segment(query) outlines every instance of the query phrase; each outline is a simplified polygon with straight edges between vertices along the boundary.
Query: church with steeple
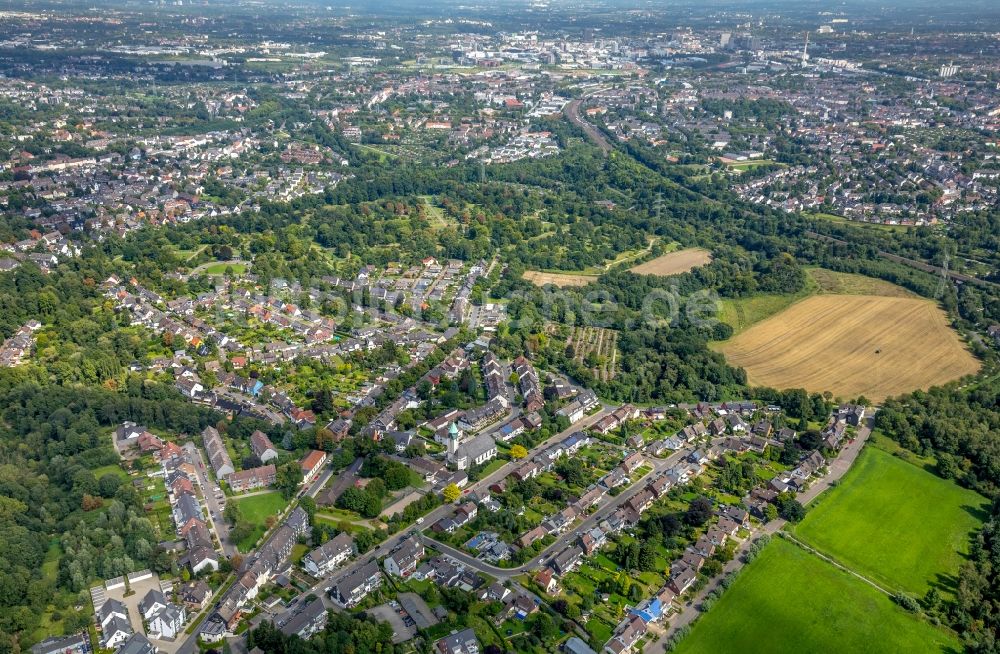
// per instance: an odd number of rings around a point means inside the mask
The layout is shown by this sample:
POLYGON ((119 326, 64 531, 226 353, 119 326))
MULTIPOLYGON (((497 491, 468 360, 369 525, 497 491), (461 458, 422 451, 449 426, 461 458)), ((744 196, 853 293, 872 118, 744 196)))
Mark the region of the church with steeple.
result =
POLYGON ((463 442, 463 433, 456 422, 451 422, 448 431, 446 458, 447 464, 455 470, 466 470, 474 465, 481 465, 491 460, 497 456, 497 448, 494 439, 486 434, 481 434, 463 442))

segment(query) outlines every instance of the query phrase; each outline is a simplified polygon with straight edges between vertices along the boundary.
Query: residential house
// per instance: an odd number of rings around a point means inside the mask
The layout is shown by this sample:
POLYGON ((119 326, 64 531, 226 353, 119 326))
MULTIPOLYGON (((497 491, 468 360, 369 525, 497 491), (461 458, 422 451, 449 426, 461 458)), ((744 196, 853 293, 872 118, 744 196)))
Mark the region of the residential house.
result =
POLYGON ((275 621, 280 631, 287 636, 297 636, 306 640, 324 629, 328 619, 328 612, 322 601, 318 597, 294 612, 287 612, 277 617, 275 621))
POLYGON ((845 404, 839 407, 836 414, 837 420, 845 422, 849 425, 856 427, 861 425, 865 417, 866 409, 863 405, 845 404))
POLYGON ((158 452, 163 449, 164 445, 163 441, 152 433, 144 432, 138 437, 137 442, 139 448, 142 453, 145 454, 158 452))
POLYGON ((624 620, 616 629, 613 636, 605 645, 603 652, 606 654, 628 654, 637 645, 639 641, 646 633, 647 629, 646 622, 638 616, 632 615, 624 620))
POLYGON ((302 560, 302 564, 305 570, 314 577, 319 577, 327 574, 334 569, 346 562, 355 552, 354 540, 349 533, 343 532, 308 553, 302 560))
POLYGON ((818 451, 812 451, 792 472, 792 476, 797 479, 806 480, 817 472, 827 464, 824 458, 818 451))
POLYGON ((526 532, 518 539, 517 544, 522 549, 530 546, 537 541, 542 539, 547 533, 543 527, 538 526, 526 532))
POLYGON ((173 508, 173 515, 179 536, 185 537, 189 530, 199 525, 203 527, 205 525, 203 512, 200 505, 194 495, 187 492, 185 492, 176 498, 173 508))
POLYGON ((138 425, 134 422, 126 421, 116 428, 116 442, 121 450, 136 443, 139 436, 147 432, 146 428, 138 425))
POLYGON ((586 555, 590 556, 606 544, 606 534, 598 525, 583 533, 580 537, 580 544, 586 555))
POLYGON ((217 478, 222 480, 235 471, 233 464, 219 432, 213 427, 209 426, 204 429, 202 433, 203 444, 217 478))
POLYGON ((730 413, 725 418, 729 427, 733 433, 743 433, 748 431, 748 427, 746 423, 740 415, 734 413, 730 413))
POLYGON ((382 582, 381 573, 375 561, 371 561, 337 581, 330 589, 330 596, 333 601, 345 608, 352 608, 362 601, 370 592, 378 588, 382 582))
POLYGON ((90 651, 91 647, 89 637, 80 632, 69 636, 52 637, 34 645, 30 649, 31 654, 85 654, 90 651))
POLYGON ((384 560, 384 565, 386 572, 397 577, 408 577, 415 569, 425 553, 425 548, 418 535, 413 535, 401 542, 384 560))
POLYGON ((307 485, 313 481, 318 475, 327 459, 327 454, 319 450, 311 450, 300 462, 300 466, 303 476, 303 484, 307 485))
POLYGON ((559 588, 555 578, 554 571, 551 567, 545 567, 535 575, 534 580, 546 593, 552 594, 559 588))
POLYGON ((115 599, 107 599, 97 612, 97 621, 101 627, 102 633, 101 642, 103 647, 114 648, 133 633, 129 620, 127 607, 120 601, 115 599))
POLYGON ((637 451, 629 454, 622 460, 619 466, 626 474, 630 475, 643 464, 645 460, 641 452, 637 451))
POLYGON ((583 550, 575 544, 564 549, 555 556, 552 561, 552 566, 559 575, 564 575, 574 569, 581 561, 583 554, 583 550))
POLYGON ((276 468, 272 463, 258 467, 232 473, 226 478, 232 492, 242 492, 267 487, 273 485, 276 480, 276 468))
POLYGON ((119 647, 116 651, 116 654, 157 654, 160 650, 152 644, 146 637, 141 634, 136 633, 127 638, 119 647))
POLYGON ((262 463, 266 463, 271 460, 277 459, 278 455, 277 451, 268 436, 259 430, 255 430, 252 434, 250 440, 252 450, 262 463))
POLYGON ((480 644, 473 629, 467 628, 444 637, 434 643, 434 651, 440 654, 479 654, 481 650, 480 644))
POLYGON ((517 481, 522 481, 536 477, 540 472, 538 464, 534 462, 527 462, 522 464, 511 473, 510 477, 517 481))
POLYGON ((681 595, 688 590, 695 581, 697 576, 697 571, 687 566, 683 566, 678 569, 676 573, 672 573, 671 577, 668 583, 668 588, 678 595, 681 595))
POLYGON ((195 580, 182 585, 177 592, 178 598, 191 610, 199 611, 204 608, 211 599, 213 595, 212 589, 203 580, 195 580))
POLYGON ((140 601, 138 607, 143 620, 148 621, 156 614, 167 607, 168 602, 163 592, 158 589, 151 589, 140 601))
POLYGON ((595 393, 589 389, 580 392, 576 398, 557 411, 555 415, 566 416, 572 425, 584 417, 587 412, 599 405, 599 401, 595 393))
POLYGON ((655 496, 652 491, 647 488, 643 488, 632 496, 626 503, 625 506, 641 514, 648 509, 655 499, 655 496))
POLYGON ((147 621, 147 634, 152 637, 158 639, 174 639, 180 634, 186 619, 186 612, 183 606, 169 604, 147 621))

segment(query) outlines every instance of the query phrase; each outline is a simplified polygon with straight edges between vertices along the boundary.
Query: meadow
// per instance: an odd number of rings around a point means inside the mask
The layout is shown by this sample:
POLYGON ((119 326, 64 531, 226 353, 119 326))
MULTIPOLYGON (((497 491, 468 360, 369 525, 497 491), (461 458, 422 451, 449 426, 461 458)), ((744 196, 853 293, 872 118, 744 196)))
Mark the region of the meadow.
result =
POLYGON ((540 287, 550 284, 560 287, 565 287, 584 286, 597 280, 597 275, 578 274, 570 273, 556 273, 530 270, 523 272, 522 278, 540 287))
POLYGON ((813 652, 920 653, 961 651, 958 638, 903 611, 887 596, 871 586, 787 541, 776 538, 745 569, 717 603, 693 627, 690 633, 675 650, 680 654, 712 654, 726 652, 773 654, 813 652))
POLYGON ((218 262, 205 267, 204 272, 205 274, 213 276, 220 276, 225 274, 227 270, 231 268, 233 274, 238 275, 243 274, 247 269, 247 264, 237 263, 218 262))
POLYGON ((899 590, 921 597, 933 586, 946 595, 953 593, 955 576, 968 549, 970 534, 980 527, 988 509, 988 499, 868 444, 838 487, 820 496, 803 521, 794 528, 794 537, 892 591, 899 590))

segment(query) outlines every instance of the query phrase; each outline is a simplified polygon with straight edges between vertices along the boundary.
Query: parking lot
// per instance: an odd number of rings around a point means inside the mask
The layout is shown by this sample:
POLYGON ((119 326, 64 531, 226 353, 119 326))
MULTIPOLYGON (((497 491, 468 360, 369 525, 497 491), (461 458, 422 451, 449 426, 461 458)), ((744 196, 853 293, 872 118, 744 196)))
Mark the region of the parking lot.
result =
POLYGON ((380 605, 370 609, 367 613, 379 621, 388 623, 393 631, 392 641, 394 645, 405 642, 411 639, 416 635, 417 631, 416 625, 397 602, 393 601, 392 602, 380 605))

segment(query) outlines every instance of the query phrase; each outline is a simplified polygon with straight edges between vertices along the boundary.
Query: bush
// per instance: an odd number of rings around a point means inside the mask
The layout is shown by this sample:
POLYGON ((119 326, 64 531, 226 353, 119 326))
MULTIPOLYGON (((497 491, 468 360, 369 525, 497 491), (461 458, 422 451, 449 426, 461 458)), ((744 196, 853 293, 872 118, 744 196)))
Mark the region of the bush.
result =
POLYGON ((919 612, 920 606, 917 600, 910 596, 903 593, 898 593, 892 596, 892 600, 905 610, 912 613, 919 612))
POLYGON ((675 633, 665 644, 665 651, 671 652, 690 634, 690 625, 686 625, 679 628, 675 633))
POLYGON ((770 541, 771 537, 769 534, 765 534, 760 537, 751 543, 743 560, 748 563, 755 559, 763 549, 770 541))

